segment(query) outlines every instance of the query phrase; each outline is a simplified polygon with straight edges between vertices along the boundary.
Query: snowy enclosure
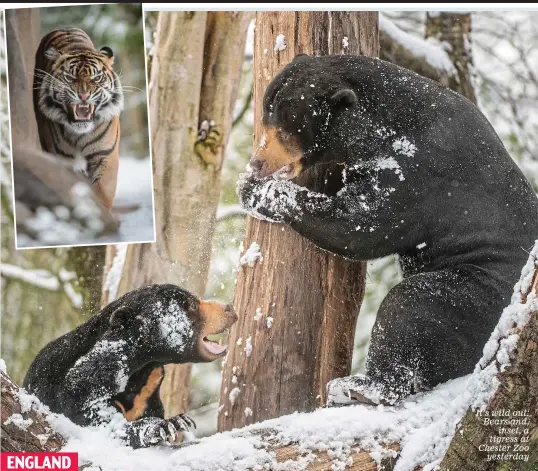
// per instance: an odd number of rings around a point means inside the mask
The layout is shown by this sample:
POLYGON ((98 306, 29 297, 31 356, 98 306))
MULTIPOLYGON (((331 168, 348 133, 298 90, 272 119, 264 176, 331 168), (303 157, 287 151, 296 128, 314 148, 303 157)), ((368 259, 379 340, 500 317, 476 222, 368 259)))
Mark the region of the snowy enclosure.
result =
MULTIPOLYGON (((33 408, 44 414, 54 430, 67 439, 62 451, 75 451, 79 453, 79 465, 86 463, 112 471, 126 471, 137 468, 190 471, 225 470, 301 470, 321 460, 320 452, 335 470, 344 470, 360 452, 367 452, 373 462, 380 464, 387 459, 397 459, 394 471, 412 471, 418 466, 423 466, 423 471, 432 471, 441 461, 462 417, 470 409, 474 411, 485 408, 499 386, 499 374, 506 371, 513 359, 520 331, 529 322, 530 316, 538 316, 538 297, 536 275, 538 268, 538 239, 515 287, 511 303, 503 312, 498 324, 484 350, 483 356, 472 374, 440 385, 431 391, 412 396, 396 406, 379 406, 357 405, 319 409, 311 413, 296 413, 198 440, 192 438, 180 448, 163 447, 134 450, 122 444, 119 432, 123 419, 120 413, 111 424, 95 427, 83 428, 75 425, 63 416, 51 413, 34 397, 20 389, 19 395, 23 413, 33 408), (293 446, 295 451, 291 459, 279 449, 293 446)), ((22 414, 7 419, 13 425, 26 429, 29 424, 22 414)))

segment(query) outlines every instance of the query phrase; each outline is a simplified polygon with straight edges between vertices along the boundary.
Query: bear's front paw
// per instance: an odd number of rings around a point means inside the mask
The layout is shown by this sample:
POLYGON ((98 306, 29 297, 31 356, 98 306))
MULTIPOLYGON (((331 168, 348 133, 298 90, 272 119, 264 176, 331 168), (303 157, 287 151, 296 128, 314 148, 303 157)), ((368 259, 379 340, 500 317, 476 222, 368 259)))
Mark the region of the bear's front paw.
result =
POLYGON ((326 387, 327 403, 327 407, 357 404, 377 405, 381 404, 386 405, 393 405, 397 399, 394 395, 389 393, 383 385, 375 383, 367 375, 359 375, 337 378, 328 382, 326 387))
POLYGON ((283 218, 273 210, 274 203, 272 199, 275 195, 271 190, 275 180, 270 177, 262 179, 258 179, 251 173, 244 173, 239 175, 237 183, 237 192, 241 206, 249 214, 254 217, 272 222, 283 222, 283 218))
POLYGON ((145 447, 151 446, 168 445, 173 445, 177 443, 178 433, 187 431, 191 428, 196 428, 195 422, 188 416, 184 414, 180 414, 167 420, 161 419, 153 420, 143 431, 141 439, 141 445, 145 447))
POLYGON ((168 422, 173 424, 176 429, 183 431, 187 431, 191 428, 196 429, 196 423, 192 418, 185 414, 179 414, 174 417, 168 419, 168 422))

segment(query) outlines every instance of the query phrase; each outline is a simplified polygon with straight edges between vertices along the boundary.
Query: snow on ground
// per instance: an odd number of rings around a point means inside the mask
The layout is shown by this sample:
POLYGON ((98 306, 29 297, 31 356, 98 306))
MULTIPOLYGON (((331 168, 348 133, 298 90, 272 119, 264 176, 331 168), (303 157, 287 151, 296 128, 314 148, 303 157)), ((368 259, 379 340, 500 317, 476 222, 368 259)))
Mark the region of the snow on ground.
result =
POLYGON ((120 215, 120 221, 119 235, 115 234, 109 237, 100 239, 99 243, 106 242, 110 243, 123 242, 154 242, 153 208, 152 195, 152 168, 150 158, 140 159, 129 157, 121 157, 119 169, 117 190, 113 209, 135 205, 139 205, 138 210, 120 215))
MULTIPOLYGON (((81 428, 73 424, 63 416, 50 415, 50 424, 60 433, 68 438, 64 451, 79 452, 79 464, 89 462, 105 471, 123 471, 146 468, 161 471, 195 471, 285 469, 302 470, 315 458, 311 451, 327 451, 333 460, 334 469, 344 469, 350 454, 358 445, 361 449, 368 450, 374 459, 379 460, 394 453, 383 446, 399 442, 402 450, 394 471, 411 471, 420 464, 430 471, 443 457, 459 422, 470 406, 474 410, 487 404, 498 385, 497 374, 507 367, 517 342, 518 331, 528 320, 531 312, 538 309, 538 298, 533 292, 524 300, 523 293, 527 293, 538 265, 538 240, 523 270, 521 279, 515 286, 511 304, 503 312, 498 324, 485 347, 483 357, 477 365, 473 374, 447 382, 428 392, 412 396, 399 405, 391 407, 360 405, 319 409, 311 413, 296 413, 202 439, 192 444, 178 448, 163 447, 134 450, 122 444, 110 426, 81 428), (304 454, 298 461, 276 468, 274 452, 267 451, 256 432, 271 428, 273 440, 285 445, 299 442, 299 448, 304 454)), ((22 391, 24 402, 38 408, 42 407, 22 391)))

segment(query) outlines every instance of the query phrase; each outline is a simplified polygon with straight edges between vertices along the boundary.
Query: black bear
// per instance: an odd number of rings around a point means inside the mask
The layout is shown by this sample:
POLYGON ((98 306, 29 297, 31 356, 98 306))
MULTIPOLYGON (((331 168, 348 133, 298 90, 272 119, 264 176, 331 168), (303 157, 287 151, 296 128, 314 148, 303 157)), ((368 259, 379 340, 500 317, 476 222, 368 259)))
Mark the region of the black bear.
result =
POLYGON ((225 355, 227 347, 207 338, 231 327, 237 318, 232 306, 201 300, 179 287, 169 284, 147 286, 131 291, 108 305, 82 325, 46 345, 32 362, 23 383, 24 387, 36 396, 54 412, 62 414, 81 426, 97 425, 111 421, 119 410, 127 421, 124 436, 127 443, 134 448, 173 443, 178 432, 186 430, 195 424, 190 418, 182 414, 167 420, 163 417, 164 411, 159 395, 159 388, 164 375, 163 365, 170 363, 205 362, 212 361, 225 355))
POLYGON ((251 172, 240 177, 238 187, 241 203, 253 216, 287 224, 323 249, 351 259, 368 260, 398 253, 404 279, 388 293, 379 310, 372 335, 365 374, 329 384, 328 393, 336 402, 343 386, 346 397, 374 403, 393 403, 410 394, 471 372, 509 299, 538 233, 538 200, 532 188, 509 155, 489 122, 469 100, 433 81, 382 60, 358 56, 309 57, 301 54, 283 69, 268 86, 263 100, 263 136, 249 165, 251 172), (332 193, 315 192, 289 181, 308 168, 330 162, 341 164, 340 188, 332 193))

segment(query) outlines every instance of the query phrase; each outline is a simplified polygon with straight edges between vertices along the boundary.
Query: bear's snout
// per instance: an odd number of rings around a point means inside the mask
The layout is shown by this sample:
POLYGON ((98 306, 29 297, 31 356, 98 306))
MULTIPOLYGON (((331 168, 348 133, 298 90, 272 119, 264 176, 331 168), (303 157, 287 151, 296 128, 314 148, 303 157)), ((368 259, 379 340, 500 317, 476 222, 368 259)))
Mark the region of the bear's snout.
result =
POLYGON ((261 159, 257 157, 253 157, 250 161, 249 166, 255 171, 260 171, 263 167, 264 165, 264 161, 261 159))
POLYGON ((230 324, 231 324, 235 323, 238 319, 238 317, 232 304, 227 304, 224 309, 224 311, 228 317, 230 324))

